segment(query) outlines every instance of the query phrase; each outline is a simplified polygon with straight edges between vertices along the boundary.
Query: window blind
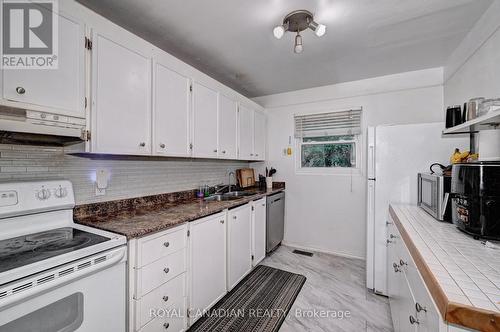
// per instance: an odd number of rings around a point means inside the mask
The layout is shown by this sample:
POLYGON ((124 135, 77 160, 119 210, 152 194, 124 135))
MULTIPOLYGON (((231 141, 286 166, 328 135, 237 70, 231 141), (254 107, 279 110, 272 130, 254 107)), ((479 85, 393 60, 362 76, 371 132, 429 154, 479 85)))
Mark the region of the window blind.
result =
POLYGON ((332 136, 341 135, 353 135, 361 133, 361 120, 362 108, 359 109, 322 113, 302 115, 297 115, 294 117, 295 123, 295 137, 299 138, 306 137, 332 136))

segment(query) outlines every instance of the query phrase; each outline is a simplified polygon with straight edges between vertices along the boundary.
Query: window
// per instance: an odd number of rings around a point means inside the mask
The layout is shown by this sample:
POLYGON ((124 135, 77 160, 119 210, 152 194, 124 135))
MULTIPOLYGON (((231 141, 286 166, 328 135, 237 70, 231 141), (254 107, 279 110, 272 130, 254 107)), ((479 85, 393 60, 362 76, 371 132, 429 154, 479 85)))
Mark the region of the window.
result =
POLYGON ((323 169, 356 169, 360 166, 359 155, 360 146, 359 141, 359 137, 361 133, 361 109, 356 110, 351 110, 295 116, 295 136, 297 140, 299 152, 296 157, 301 159, 297 161, 298 168, 304 170, 323 169))

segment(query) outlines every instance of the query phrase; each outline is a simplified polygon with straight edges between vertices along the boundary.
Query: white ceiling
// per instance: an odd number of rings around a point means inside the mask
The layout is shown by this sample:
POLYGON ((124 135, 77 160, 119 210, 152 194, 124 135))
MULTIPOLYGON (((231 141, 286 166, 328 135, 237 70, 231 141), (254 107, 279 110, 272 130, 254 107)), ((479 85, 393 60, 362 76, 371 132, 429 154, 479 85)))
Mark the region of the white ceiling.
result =
POLYGON ((249 97, 259 96, 421 69, 441 66, 493 0, 176 0, 77 0, 97 12, 236 90, 249 97), (327 25, 327 34, 321 38, 317 37, 310 31, 303 32, 304 52, 298 55, 293 53, 293 34, 287 33, 280 41, 273 38, 272 28, 280 23, 287 13, 297 9, 307 9, 314 13, 317 21, 327 25))

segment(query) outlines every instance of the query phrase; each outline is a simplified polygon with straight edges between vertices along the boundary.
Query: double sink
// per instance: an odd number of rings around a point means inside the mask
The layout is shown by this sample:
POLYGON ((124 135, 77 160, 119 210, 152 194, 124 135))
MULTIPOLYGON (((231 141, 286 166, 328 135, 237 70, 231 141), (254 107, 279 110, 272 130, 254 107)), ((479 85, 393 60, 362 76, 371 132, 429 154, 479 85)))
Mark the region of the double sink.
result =
POLYGON ((205 201, 227 201, 239 199, 243 197, 255 195, 255 193, 240 191, 231 191, 233 192, 229 192, 222 194, 215 194, 208 197, 204 198, 205 201))

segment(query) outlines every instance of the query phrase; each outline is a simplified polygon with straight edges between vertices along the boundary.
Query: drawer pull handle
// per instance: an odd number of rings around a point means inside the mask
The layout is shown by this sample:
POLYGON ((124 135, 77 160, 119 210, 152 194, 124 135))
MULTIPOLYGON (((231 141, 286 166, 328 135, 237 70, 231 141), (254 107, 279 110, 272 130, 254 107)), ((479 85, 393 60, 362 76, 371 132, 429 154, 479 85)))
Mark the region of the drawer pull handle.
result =
POLYGON ((394 242, 388 239, 386 240, 387 244, 393 243, 394 242))
POLYGON ((170 270, 168 269, 170 268, 164 268, 163 270, 165 274, 168 274, 170 270))
POLYGON ((408 263, 403 261, 401 258, 400 262, 400 266, 406 266, 404 265, 408 266, 408 263))
POLYGON ((237 219, 237 216, 233 216, 233 219, 237 219))
POLYGON ((390 234, 390 238, 393 239, 398 237, 392 234, 390 234))
POLYGON ((427 312, 427 311, 426 307, 421 306, 418 302, 417 302, 415 306, 416 307, 416 311, 419 312, 424 311, 422 312, 427 312))
POLYGON ((170 242, 164 242, 163 245, 168 248, 170 244, 168 243, 170 242))
POLYGON ((393 263, 394 272, 400 272, 399 266, 395 263, 393 263))
POLYGON ((164 323, 163 326, 166 330, 167 329, 169 328, 169 323, 164 323))
POLYGON ((25 94, 26 91, 25 88, 21 87, 16 87, 16 92, 21 95, 24 94, 25 94))
POLYGON ((167 296, 163 296, 162 298, 164 302, 167 302, 169 299, 169 297, 167 296))
POLYGON ((418 326, 419 322, 418 319, 417 319, 411 315, 409 316, 409 320, 412 325, 417 324, 418 326))
POLYGON ((220 220, 220 223, 223 224, 224 224, 224 220, 220 220))

